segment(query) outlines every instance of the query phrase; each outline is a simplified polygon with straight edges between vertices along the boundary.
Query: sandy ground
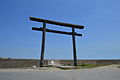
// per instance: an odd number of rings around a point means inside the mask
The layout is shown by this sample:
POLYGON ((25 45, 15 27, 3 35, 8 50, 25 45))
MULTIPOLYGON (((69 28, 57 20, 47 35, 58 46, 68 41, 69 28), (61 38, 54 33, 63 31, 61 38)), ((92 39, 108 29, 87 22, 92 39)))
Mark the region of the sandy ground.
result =
POLYGON ((116 68, 119 66, 117 65, 109 65, 111 66, 96 67, 98 68, 88 69, 84 69, 68 70, 62 70, 55 68, 44 68, 40 70, 39 69, 33 70, 35 69, 0 69, 0 80, 120 80, 120 68, 116 68))

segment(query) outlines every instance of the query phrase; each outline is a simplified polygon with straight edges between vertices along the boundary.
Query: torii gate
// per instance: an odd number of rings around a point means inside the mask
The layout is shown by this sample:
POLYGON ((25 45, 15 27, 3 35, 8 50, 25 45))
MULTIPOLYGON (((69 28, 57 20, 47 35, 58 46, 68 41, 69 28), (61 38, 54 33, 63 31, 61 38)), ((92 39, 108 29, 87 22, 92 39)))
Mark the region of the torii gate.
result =
POLYGON ((43 22, 43 27, 38 28, 34 27, 32 27, 32 30, 41 31, 42 31, 42 39, 41 52, 40 67, 43 67, 44 54, 45 48, 45 42, 46 32, 57 33, 61 34, 72 35, 73 45, 73 53, 74 57, 73 55, 74 61, 74 66, 77 66, 77 60, 76 51, 76 47, 75 36, 82 36, 82 34, 79 34, 75 32, 75 28, 79 29, 83 29, 84 27, 85 26, 72 24, 59 22, 48 20, 42 19, 33 17, 29 17, 30 19, 30 20, 39 22, 43 22), (61 26, 68 27, 72 28, 72 32, 67 32, 61 31, 51 30, 46 28, 46 23, 51 24, 57 25, 61 26))

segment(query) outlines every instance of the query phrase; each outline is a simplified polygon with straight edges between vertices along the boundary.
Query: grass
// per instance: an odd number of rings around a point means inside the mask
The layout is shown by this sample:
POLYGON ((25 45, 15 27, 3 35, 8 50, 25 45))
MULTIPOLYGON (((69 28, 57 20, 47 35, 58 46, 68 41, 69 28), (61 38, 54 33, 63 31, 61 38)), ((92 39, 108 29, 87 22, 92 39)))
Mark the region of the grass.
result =
POLYGON ((120 66, 117 67, 120 68, 120 66))
MULTIPOLYGON (((72 68, 72 69, 81 69, 92 68, 104 66, 111 65, 109 64, 90 64, 86 63, 83 63, 79 64, 76 68, 72 68)), ((65 68, 64 70, 68 70, 71 69, 71 68, 65 68)), ((73 66, 71 65, 65 65, 68 66, 73 66)))
MULTIPOLYGON (((67 68, 57 67, 58 68, 59 68, 63 70, 67 70, 76 69, 83 69, 92 68, 104 66, 111 65, 109 64, 91 64, 85 63, 81 63, 80 65, 79 63, 77 67, 65 67, 67 68)), ((44 66, 50 68, 50 67, 54 67, 56 66, 48 65, 49 66, 44 66)), ((74 66, 70 64, 65 64, 67 65, 63 65, 66 66, 74 66)), ((119 69, 120 67, 120 66, 118 67, 119 69)))
POLYGON ((77 66, 78 69, 91 68, 99 67, 104 66, 111 65, 109 64, 87 64, 83 63, 77 66))

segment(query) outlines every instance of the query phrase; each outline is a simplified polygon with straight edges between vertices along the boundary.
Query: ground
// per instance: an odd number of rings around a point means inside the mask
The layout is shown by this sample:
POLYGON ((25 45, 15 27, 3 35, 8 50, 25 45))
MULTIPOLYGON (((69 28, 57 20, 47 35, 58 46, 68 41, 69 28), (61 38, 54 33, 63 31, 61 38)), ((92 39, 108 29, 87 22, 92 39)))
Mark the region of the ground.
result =
POLYGON ((110 66, 105 66, 96 68, 88 69, 83 69, 67 70, 62 70, 54 68, 50 68, 46 70, 47 69, 43 70, 45 69, 40 70, 36 69, 35 70, 33 69, 0 69, 0 80, 120 80, 120 68, 116 68, 119 66, 117 65, 108 65, 110 66))

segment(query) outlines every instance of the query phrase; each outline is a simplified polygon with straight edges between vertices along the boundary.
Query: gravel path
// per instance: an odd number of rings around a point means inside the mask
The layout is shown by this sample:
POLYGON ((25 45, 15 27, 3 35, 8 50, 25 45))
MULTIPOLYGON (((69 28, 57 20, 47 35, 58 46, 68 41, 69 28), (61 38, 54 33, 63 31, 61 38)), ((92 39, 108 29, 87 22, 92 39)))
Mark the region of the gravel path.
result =
POLYGON ((46 70, 41 70, 25 69, 0 69, 0 80, 120 80, 120 68, 117 68, 118 65, 109 65, 111 66, 106 66, 90 69, 84 69, 68 70, 62 70, 54 68, 50 68, 46 70))

